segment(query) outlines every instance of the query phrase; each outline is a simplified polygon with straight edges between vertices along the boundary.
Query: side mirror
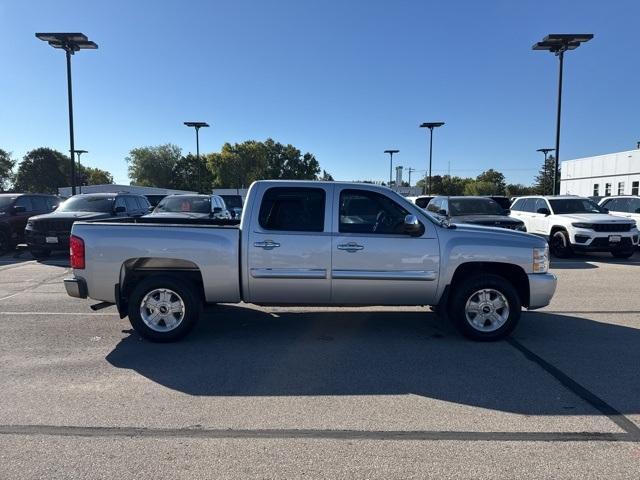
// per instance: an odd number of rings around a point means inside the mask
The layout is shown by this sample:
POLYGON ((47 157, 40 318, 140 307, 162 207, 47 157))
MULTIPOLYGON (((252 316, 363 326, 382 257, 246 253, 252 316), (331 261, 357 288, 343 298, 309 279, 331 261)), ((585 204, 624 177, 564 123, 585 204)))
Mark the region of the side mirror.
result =
POLYGON ((549 209, 545 207, 541 207, 543 208, 539 208, 536 213, 541 214, 547 216, 549 216, 551 213, 549 209))
POLYGON ((404 222, 404 232, 409 235, 413 236, 417 236, 421 235, 423 231, 423 227, 415 215, 410 214, 405 217, 404 222))
POLYGON ((114 211, 116 214, 125 213, 126 213, 126 207, 122 206, 117 206, 119 207, 115 207, 114 211))
POLYGON ((26 207, 22 206, 13 206, 12 212, 14 215, 19 213, 23 213, 26 212, 26 207))
POLYGON ((153 211, 155 207, 151 205, 148 207, 148 211, 150 212, 154 212, 153 211))
POLYGON ((51 211, 55 211, 58 207, 60 205, 56 204, 51 207, 51 211))
POLYGON ((437 213, 442 216, 447 216, 447 211, 443 209, 439 209, 437 213))
POLYGON ((220 207, 215 207, 212 209, 212 213, 217 214, 222 212, 222 208, 220 207))
POLYGON ((602 207, 604 213, 609 213, 609 209, 605 207, 602 207))

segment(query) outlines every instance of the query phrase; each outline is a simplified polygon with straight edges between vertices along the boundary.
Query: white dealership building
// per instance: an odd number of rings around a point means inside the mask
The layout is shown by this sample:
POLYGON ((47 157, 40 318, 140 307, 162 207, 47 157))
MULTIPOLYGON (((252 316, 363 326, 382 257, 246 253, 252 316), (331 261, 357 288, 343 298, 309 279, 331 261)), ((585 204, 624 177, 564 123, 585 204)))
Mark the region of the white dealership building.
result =
POLYGON ((640 149, 633 150, 565 161, 561 162, 561 171, 560 194, 586 196, 638 195, 640 187, 640 149))

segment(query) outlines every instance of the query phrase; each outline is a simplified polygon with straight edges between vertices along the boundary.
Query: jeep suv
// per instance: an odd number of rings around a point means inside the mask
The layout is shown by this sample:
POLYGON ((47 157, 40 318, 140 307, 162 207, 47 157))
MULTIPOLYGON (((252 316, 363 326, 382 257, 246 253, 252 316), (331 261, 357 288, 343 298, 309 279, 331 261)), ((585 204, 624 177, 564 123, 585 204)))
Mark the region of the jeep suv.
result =
POLYGON ((529 196, 517 198, 511 207, 511 216, 524 222, 529 233, 541 235, 548 239, 551 252, 554 256, 561 258, 569 257, 575 251, 609 252, 616 258, 629 258, 638 244, 639 233, 634 221, 608 214, 606 209, 602 208, 590 199, 576 196, 529 196))
POLYGON ((18 244, 24 242, 24 234, 25 228, 28 218, 35 215, 48 213, 54 210, 60 202, 59 198, 53 195, 41 194, 31 194, 11 193, 9 194, 0 194, 0 255, 13 249, 18 244))
POLYGON ((25 231, 26 242, 33 256, 38 259, 48 257, 53 250, 69 250, 69 236, 73 223, 78 220, 101 220, 116 217, 140 217, 150 211, 150 202, 142 195, 123 193, 95 193, 76 195, 63 202, 53 213, 35 216, 28 220, 25 231))

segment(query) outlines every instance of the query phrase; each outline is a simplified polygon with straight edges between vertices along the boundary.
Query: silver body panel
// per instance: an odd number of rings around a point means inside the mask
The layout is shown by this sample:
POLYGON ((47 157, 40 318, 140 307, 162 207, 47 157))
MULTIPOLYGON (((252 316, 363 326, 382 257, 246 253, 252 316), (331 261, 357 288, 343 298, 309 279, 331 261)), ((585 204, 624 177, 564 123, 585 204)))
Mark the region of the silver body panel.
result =
POLYGON ((123 280, 125 268, 134 259, 147 259, 145 265, 191 265, 202 273, 206 302, 245 302, 287 305, 433 305, 438 303, 458 267, 469 262, 496 262, 519 266, 529 278, 531 307, 536 308, 548 304, 555 290, 555 277, 550 274, 534 274, 532 270, 532 249, 545 247, 546 241, 536 236, 509 230, 470 225, 444 226, 421 209, 388 189, 374 185, 333 182, 261 181, 253 184, 249 190, 239 228, 187 225, 75 223, 72 233, 85 240, 86 270, 74 270, 75 277, 84 279, 88 288, 88 297, 114 303, 114 287, 123 280), (374 191, 389 197, 418 218, 425 228, 423 234, 416 237, 400 234, 350 234, 338 232, 337 207, 341 190, 346 188, 374 191), (259 226, 258 217, 263 195, 268 188, 287 186, 324 189, 325 195, 325 216, 323 232, 266 231, 259 226))

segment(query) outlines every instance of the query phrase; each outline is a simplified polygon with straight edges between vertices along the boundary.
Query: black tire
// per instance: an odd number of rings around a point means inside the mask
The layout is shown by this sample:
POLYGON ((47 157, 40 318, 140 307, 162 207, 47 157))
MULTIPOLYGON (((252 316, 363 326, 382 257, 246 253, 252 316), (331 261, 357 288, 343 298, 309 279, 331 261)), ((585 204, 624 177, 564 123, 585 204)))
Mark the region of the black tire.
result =
POLYGON ((31 249, 30 247, 30 252, 34 259, 38 260, 42 260, 50 257, 51 253, 51 250, 42 248, 36 248, 32 247, 31 249))
POLYGON ((612 256, 616 258, 625 259, 627 259, 634 255, 635 251, 632 249, 629 250, 615 250, 611 251, 612 256))
POLYGON ((571 257, 573 253, 570 242, 569 237, 566 231, 562 230, 557 230, 550 236, 549 243, 550 253, 554 256, 558 258, 567 258, 571 257))
MULTIPOLYGON (((183 338, 196 324, 200 316, 202 303, 196 287, 191 282, 179 277, 165 274, 151 276, 144 279, 135 287, 128 300, 128 315, 131 325, 142 337, 155 342, 172 342, 183 338), (177 325, 169 330, 169 324, 159 324, 157 328, 168 328, 163 331, 159 331, 149 326, 143 318, 142 302, 149 293, 162 289, 171 291, 176 294, 183 304, 183 314, 177 325)), ((150 309, 144 310, 148 314, 150 309)))
POLYGON ((9 252, 12 248, 12 247, 9 236, 7 232, 3 230, 0 230, 0 255, 2 255, 9 252))
MULTIPOLYGON (((517 325, 521 314, 521 302, 518 294, 511 282, 501 276, 493 274, 476 274, 457 282, 453 287, 449 303, 449 317, 463 335, 477 341, 493 341, 501 339, 510 334, 517 325), (500 326, 493 329, 485 324, 484 329, 476 327, 467 317, 466 306, 468 301, 476 297, 477 292, 486 290, 490 296, 493 292, 499 292, 506 300, 506 308, 494 309, 499 316, 505 315, 507 317, 500 326)), ((492 304, 491 308, 493 313, 493 303, 490 299, 486 301, 492 304)), ((470 317, 476 317, 470 313, 470 317)), ((496 294, 494 301, 498 298, 496 294)))

